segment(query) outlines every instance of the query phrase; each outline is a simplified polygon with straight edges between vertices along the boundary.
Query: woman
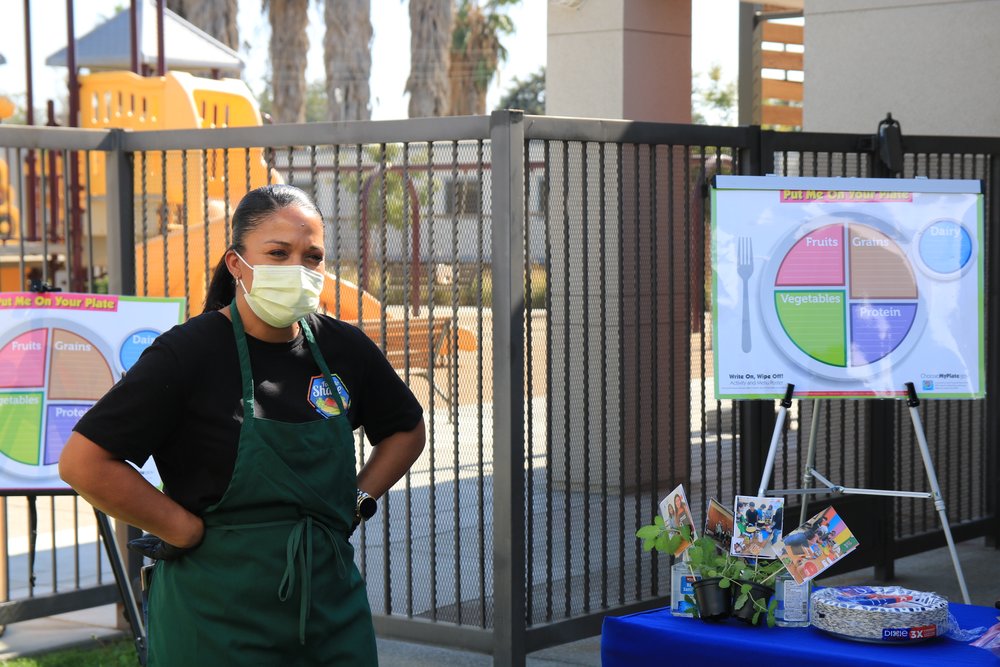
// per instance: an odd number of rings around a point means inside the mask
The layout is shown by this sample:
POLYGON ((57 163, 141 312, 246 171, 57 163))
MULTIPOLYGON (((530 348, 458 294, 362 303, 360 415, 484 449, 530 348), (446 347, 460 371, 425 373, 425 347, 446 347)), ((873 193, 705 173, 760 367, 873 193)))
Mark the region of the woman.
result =
POLYGON ((679 529, 679 525, 677 521, 676 512, 673 504, 667 504, 666 508, 667 510, 666 525, 670 528, 675 529, 679 529))
POLYGON ((79 421, 60 458, 60 476, 96 508, 154 534, 140 540, 144 553, 157 560, 149 596, 149 667, 184 665, 377 665, 374 634, 364 584, 354 564, 348 537, 359 520, 361 491, 378 498, 402 477, 423 450, 424 430, 421 407, 378 349, 359 329, 315 312, 323 282, 323 224, 316 206, 299 189, 279 184, 253 190, 243 198, 233 215, 233 243, 217 266, 206 300, 205 312, 160 336, 114 388, 79 421), (375 450, 356 476, 352 430, 361 425, 375 450), (127 463, 141 465, 152 455, 165 486, 162 494, 127 463))
POLYGON ((674 496, 674 506, 678 528, 683 525, 687 525, 693 528, 694 525, 686 503, 680 494, 674 496))

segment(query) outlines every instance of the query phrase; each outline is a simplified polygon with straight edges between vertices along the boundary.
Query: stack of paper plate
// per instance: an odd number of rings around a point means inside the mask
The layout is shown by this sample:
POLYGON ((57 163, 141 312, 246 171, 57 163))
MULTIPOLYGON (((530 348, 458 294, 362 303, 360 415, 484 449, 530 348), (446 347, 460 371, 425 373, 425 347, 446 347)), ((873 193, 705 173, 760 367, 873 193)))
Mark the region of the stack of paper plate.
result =
POLYGON ((948 604, 946 599, 933 593, 915 591, 896 586, 880 587, 858 587, 824 588, 812 593, 812 624, 818 628, 847 639, 883 643, 908 643, 925 640, 943 634, 948 617, 948 604))

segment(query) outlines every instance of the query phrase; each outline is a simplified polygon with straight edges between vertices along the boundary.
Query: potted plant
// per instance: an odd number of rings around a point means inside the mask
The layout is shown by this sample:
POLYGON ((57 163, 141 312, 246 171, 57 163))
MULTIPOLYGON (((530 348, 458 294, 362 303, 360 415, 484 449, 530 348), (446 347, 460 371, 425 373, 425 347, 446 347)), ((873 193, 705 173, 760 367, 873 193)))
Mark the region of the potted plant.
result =
POLYGON ((695 541, 687 551, 689 565, 694 573, 699 576, 699 580, 693 585, 695 594, 693 602, 701 619, 707 621, 723 619, 730 615, 732 607, 732 578, 736 571, 739 559, 720 552, 715 542, 709 538, 703 537, 695 541))
POLYGON ((686 541, 689 545, 685 551, 688 557, 688 565, 699 578, 694 584, 695 600, 688 599, 695 607, 697 615, 703 620, 720 620, 730 615, 732 599, 730 587, 733 576, 736 572, 736 558, 729 564, 727 556, 720 553, 711 539, 703 537, 693 541, 690 527, 686 525, 675 528, 666 524, 662 516, 656 515, 653 524, 644 526, 637 531, 636 536, 643 540, 644 551, 656 550, 674 556, 686 541))
POLYGON ((777 607, 777 600, 774 596, 773 580, 784 567, 780 560, 774 560, 761 567, 761 559, 754 559, 753 565, 742 559, 736 559, 744 562, 738 574, 734 587, 733 616, 757 626, 763 618, 769 627, 775 626, 775 611, 777 607))
MULTIPOLYGON (((720 620, 732 614, 756 626, 763 620, 771 627, 775 626, 775 611, 778 603, 773 597, 773 580, 785 566, 778 560, 762 565, 761 559, 745 559, 721 552, 716 542, 706 536, 692 542, 685 551, 690 569, 701 579, 694 583, 695 595, 693 600, 687 600, 695 605, 699 617, 703 620, 720 620)), ((655 516, 653 524, 641 527, 635 535, 643 541, 644 550, 649 551, 653 549, 674 555, 685 541, 691 542, 690 527, 684 526, 678 529, 666 525, 661 516, 655 516)))

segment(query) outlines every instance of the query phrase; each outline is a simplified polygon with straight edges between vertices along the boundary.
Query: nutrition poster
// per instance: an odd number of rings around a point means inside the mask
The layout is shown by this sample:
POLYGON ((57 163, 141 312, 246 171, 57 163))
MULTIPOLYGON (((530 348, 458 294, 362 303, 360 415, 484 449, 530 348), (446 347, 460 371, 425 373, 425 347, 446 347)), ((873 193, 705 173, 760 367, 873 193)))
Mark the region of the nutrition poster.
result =
POLYGON ((905 396, 905 383, 913 382, 922 398, 980 398, 984 396, 983 199, 979 180, 799 178, 719 176, 712 191, 713 344, 717 398, 781 398, 788 383, 794 384, 796 397, 863 398, 905 396))
MULTIPOLYGON (((67 487, 58 477, 57 462, 65 442, 80 417, 117 382, 158 335, 183 320, 184 300, 128 297, 109 295, 50 292, 46 293, 0 293, 0 490, 61 490, 67 487)), ((141 471, 153 484, 160 484, 151 460, 141 471)))

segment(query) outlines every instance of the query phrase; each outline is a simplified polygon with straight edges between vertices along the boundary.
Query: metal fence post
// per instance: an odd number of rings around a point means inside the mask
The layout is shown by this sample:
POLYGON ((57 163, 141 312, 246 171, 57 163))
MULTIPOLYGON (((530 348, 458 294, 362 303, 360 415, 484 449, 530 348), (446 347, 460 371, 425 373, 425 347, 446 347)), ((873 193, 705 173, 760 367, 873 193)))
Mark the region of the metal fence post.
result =
MULTIPOLYGON (((739 416, 740 471, 739 469, 740 494, 756 494, 764 469, 764 463, 775 424, 774 401, 758 400, 743 400, 738 402, 739 416)), ((766 133, 762 131, 759 126, 752 126, 753 135, 747 148, 743 149, 739 165, 740 173, 746 175, 763 175, 773 170, 773 154, 766 139, 766 133)))
MULTIPOLYGON (((865 487, 879 489, 892 489, 898 486, 895 479, 895 433, 895 419, 896 401, 885 399, 866 400, 865 407, 864 453, 865 457, 865 487)), ((894 577, 895 525, 895 499, 890 497, 873 497, 868 500, 875 534, 871 542, 875 578, 880 581, 888 581, 894 577)))
MULTIPOLYGON (((893 489, 898 487, 895 477, 895 448, 903 445, 896 441, 896 401, 888 399, 873 399, 865 402, 864 454, 866 461, 866 488, 893 489)), ((894 577, 895 531, 895 499, 888 497, 874 497, 870 499, 875 537, 873 543, 874 577, 880 581, 888 581, 894 577)), ((876 134, 872 139, 869 157, 872 175, 877 178, 890 178, 895 176, 879 157, 879 138, 876 134)))
MULTIPOLYGON (((136 295, 135 244, 134 179, 132 155, 122 149, 123 129, 111 129, 111 148, 106 154, 107 240, 108 274, 108 293, 122 295, 136 295)), ((142 564, 142 557, 126 550, 125 545, 128 539, 140 536, 141 531, 117 519, 114 523, 117 546, 124 557, 127 575, 130 582, 137 582, 142 564)))
POLYGON ((134 295, 136 286, 135 271, 134 224, 134 195, 132 155, 121 149, 124 130, 112 128, 110 144, 112 148, 106 154, 107 229, 109 288, 111 294, 134 295))
POLYGON ((524 128, 522 111, 493 111, 490 121, 492 174, 493 384, 494 408, 493 437, 494 461, 493 501, 494 595, 494 666, 524 666, 526 659, 524 414, 524 256, 524 128))
POLYGON ((988 457, 986 477, 987 485, 993 492, 989 495, 987 508, 992 521, 992 529, 987 534, 987 543, 1000 550, 1000 484, 995 483, 1000 477, 1000 393, 1000 339, 1000 289, 995 288, 997 282, 995 277, 1000 269, 1000 201, 1000 155, 992 154, 989 159, 989 182, 985 184, 988 209, 985 223, 988 242, 986 249, 986 264, 987 272, 985 276, 986 292, 987 333, 985 354, 986 358, 986 437, 988 457))

